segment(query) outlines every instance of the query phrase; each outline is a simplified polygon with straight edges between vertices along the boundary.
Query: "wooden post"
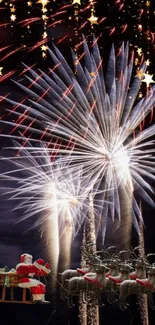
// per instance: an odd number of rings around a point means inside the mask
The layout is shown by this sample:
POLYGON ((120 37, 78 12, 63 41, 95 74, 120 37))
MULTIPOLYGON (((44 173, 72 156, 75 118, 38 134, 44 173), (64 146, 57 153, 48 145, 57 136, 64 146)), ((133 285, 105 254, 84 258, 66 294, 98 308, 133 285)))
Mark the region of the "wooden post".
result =
POLYGON ((26 288, 23 289, 22 297, 22 301, 25 302, 26 300, 26 288))
POLYGON ((10 300, 13 301, 14 299, 14 287, 12 286, 10 286, 10 300))
POLYGON ((2 293, 2 301, 5 301, 6 293, 6 288, 7 287, 3 286, 2 293))

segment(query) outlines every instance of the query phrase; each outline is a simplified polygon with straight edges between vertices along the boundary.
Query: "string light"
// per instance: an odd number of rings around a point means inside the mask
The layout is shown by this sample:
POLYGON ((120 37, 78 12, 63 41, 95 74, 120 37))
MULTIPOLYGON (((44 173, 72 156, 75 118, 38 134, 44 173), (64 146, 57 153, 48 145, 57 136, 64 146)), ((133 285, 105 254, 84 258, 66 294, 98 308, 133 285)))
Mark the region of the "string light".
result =
MULTIPOLYGON (((28 19, 30 19, 30 12, 31 14, 30 9, 32 6, 32 2, 31 1, 27 1, 28 15, 28 19)), ((27 30, 30 35, 31 31, 31 25, 28 24, 26 27, 27 27, 27 30)))
POLYGON ((148 58, 146 61, 146 66, 150 66, 150 60, 148 58))
MULTIPOLYGON (((14 3, 13 5, 12 1, 9 5, 10 9, 10 20, 11 22, 15 22, 17 18, 16 17, 16 8, 14 3)), ((10 26, 13 27, 13 25, 10 26)))
MULTIPOLYGON (((42 14, 43 27, 42 40, 45 40, 47 37, 48 36, 47 31, 47 27, 48 17, 47 13, 48 11, 47 6, 49 2, 49 0, 41 0, 37 1, 37 3, 42 5, 42 6, 41 10, 42 14)), ((47 46, 43 44, 40 48, 41 48, 42 56, 42 57, 44 60, 47 56, 47 52, 48 46, 47 46)))
MULTIPOLYGON (((91 193, 90 192, 89 199, 89 216, 87 226, 86 234, 86 238, 87 242, 92 243, 96 243, 95 224, 94 206, 93 201, 93 197, 91 193)), ((99 310, 95 300, 95 296, 91 291, 88 295, 89 300, 87 306, 87 325, 99 325, 99 310)), ((92 254, 96 251, 96 245, 92 245, 90 249, 92 254)))
MULTIPOLYGON (((79 30, 79 18, 80 20, 79 13, 79 8, 81 5, 81 0, 73 0, 72 4, 74 7, 74 19, 75 23, 74 32, 74 40, 75 44, 74 48, 75 56, 76 59, 74 63, 75 70, 74 73, 77 74, 77 66, 79 61, 78 58, 78 45, 80 41, 79 30)), ((72 39, 71 40, 72 42, 72 39)))
POLYGON ((74 4, 78 4, 81 5, 81 0, 73 0, 73 4, 72 2, 73 6, 74 4))
POLYGON ((96 17, 95 12, 95 4, 94 0, 89 0, 91 10, 91 14, 89 18, 88 19, 91 25, 91 28, 94 28, 94 24, 98 24, 98 17, 96 17))
POLYGON ((138 55, 141 56, 143 52, 142 53, 142 48, 138 48, 137 51, 138 55))

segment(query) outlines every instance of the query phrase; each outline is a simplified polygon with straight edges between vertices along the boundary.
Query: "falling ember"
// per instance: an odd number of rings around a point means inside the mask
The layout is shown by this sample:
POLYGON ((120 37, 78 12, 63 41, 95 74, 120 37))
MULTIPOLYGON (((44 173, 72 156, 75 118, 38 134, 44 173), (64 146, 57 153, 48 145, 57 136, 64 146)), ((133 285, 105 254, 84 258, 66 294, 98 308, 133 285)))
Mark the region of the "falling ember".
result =
POLYGON ((113 28, 112 28, 109 34, 110 37, 113 33, 114 35, 114 33, 116 29, 115 27, 113 28))
POLYGON ((18 48, 14 50, 13 50, 5 55, 5 56, 0 59, 0 62, 4 61, 5 59, 17 52, 23 49, 25 47, 23 46, 22 46, 18 48))
POLYGON ((0 77, 0 82, 1 82, 9 78, 14 74, 15 74, 16 71, 14 70, 11 71, 1 76, 0 77))

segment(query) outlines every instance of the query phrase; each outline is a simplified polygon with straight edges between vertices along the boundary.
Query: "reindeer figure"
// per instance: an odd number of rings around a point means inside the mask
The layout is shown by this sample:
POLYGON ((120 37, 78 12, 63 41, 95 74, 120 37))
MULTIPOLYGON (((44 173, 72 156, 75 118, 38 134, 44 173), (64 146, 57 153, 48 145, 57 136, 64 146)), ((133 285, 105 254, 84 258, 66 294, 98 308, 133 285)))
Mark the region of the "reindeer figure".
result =
MULTIPOLYGON (((79 276, 81 277, 74 277, 69 280, 65 281, 68 282, 68 294, 67 299, 69 308, 74 306, 73 300, 73 296, 79 295, 79 292, 81 292, 83 293, 88 291, 91 292, 93 291, 93 286, 92 284, 85 281, 83 276, 79 276)), ((83 301, 84 299, 84 294, 83 296, 83 301)), ((84 300, 83 302, 85 302, 84 300)))
MULTIPOLYGON (((96 265, 96 273, 88 273, 82 277, 77 277, 71 278, 68 282, 68 303, 69 307, 72 307, 74 305, 73 302, 73 296, 77 295, 81 291, 84 293, 89 292, 87 291, 92 292, 96 295, 96 299, 100 300, 100 293, 105 281, 106 280, 105 275, 107 268, 105 265, 96 265)), ((83 295, 83 299, 87 296, 83 295)))
MULTIPOLYGON (((146 265, 144 264, 137 268, 137 276, 136 280, 127 280, 123 282, 120 284, 120 288, 119 305, 121 310, 127 309, 128 305, 126 301, 126 298, 130 295, 135 294, 137 295, 146 294, 148 295, 149 303, 151 308, 154 309, 154 307, 152 297, 152 292, 155 291, 155 267, 152 267, 150 272, 148 276, 148 278, 144 278, 146 270, 146 265)), ((141 262, 137 263, 138 264, 141 262)))
POLYGON ((149 264, 147 263, 142 259, 139 258, 136 263, 135 267, 135 271, 131 272, 130 275, 129 274, 131 280, 136 280, 137 278, 141 279, 145 278, 146 274, 146 266, 149 264))
POLYGON ((148 273, 148 278, 142 279, 137 278, 136 281, 137 283, 146 288, 152 291, 153 293, 155 290, 155 266, 151 267, 149 272, 148 273))
MULTIPOLYGON (((76 269, 78 270, 71 269, 65 270, 63 273, 59 274, 61 277, 61 299, 65 300, 66 296, 68 289, 68 282, 67 280, 71 279, 73 277, 80 277, 81 273, 82 275, 88 272, 94 272, 95 270, 94 266, 93 265, 96 261, 96 257, 89 253, 89 248, 95 244, 89 243, 86 248, 83 248, 83 253, 84 251, 85 256, 89 262, 89 266, 88 268, 84 270, 85 269, 76 269), (87 250, 88 248, 88 252, 87 250)), ((98 259, 97 260, 98 262, 98 259)))
POLYGON ((118 289, 117 284, 110 280, 108 276, 115 277, 119 275, 119 269, 120 261, 116 260, 117 259, 112 259, 110 262, 109 268, 110 268, 108 272, 106 274, 106 285, 104 289, 108 294, 107 299, 108 303, 114 303, 116 301, 115 296, 115 294, 118 289))
POLYGON ((119 275, 114 277, 110 275, 109 278, 109 280, 117 284, 119 284, 123 282, 125 280, 129 279, 129 274, 132 272, 130 271, 134 269, 133 268, 131 265, 124 263, 126 264, 122 265, 119 275))
POLYGON ((61 298, 63 301, 66 297, 68 286, 68 282, 65 280, 68 280, 72 278, 72 277, 76 277, 80 276, 78 272, 76 271, 78 270, 69 269, 67 271, 66 269, 63 273, 59 274, 61 277, 61 298))
POLYGON ((95 265, 97 264, 101 264, 101 261, 97 254, 98 254, 98 252, 94 252, 93 255, 89 250, 92 245, 95 245, 93 244, 87 244, 86 248, 83 248, 83 254, 87 262, 88 266, 85 266, 87 267, 80 269, 82 268, 77 268, 77 272, 81 275, 85 275, 86 273, 95 272, 95 265))
POLYGON ((119 273, 119 267, 120 261, 117 260, 113 258, 114 259, 112 259, 109 261, 107 260, 109 266, 109 270, 105 275, 107 279, 110 275, 111 276, 113 277, 118 275, 119 273))
POLYGON ((96 273, 89 273, 84 276, 84 280, 90 282, 88 283, 92 283, 92 284, 97 286, 99 288, 103 288, 106 284, 106 277, 105 275, 107 270, 107 266, 103 264, 99 265, 97 270, 96 273))

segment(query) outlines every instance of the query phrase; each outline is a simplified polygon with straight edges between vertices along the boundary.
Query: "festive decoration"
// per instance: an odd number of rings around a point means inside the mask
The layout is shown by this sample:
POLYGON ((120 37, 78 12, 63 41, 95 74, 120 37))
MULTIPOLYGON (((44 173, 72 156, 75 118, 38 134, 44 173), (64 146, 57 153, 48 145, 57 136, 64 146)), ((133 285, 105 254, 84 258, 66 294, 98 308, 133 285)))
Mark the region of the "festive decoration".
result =
MULTIPOLYGON (((94 294, 94 299, 91 300, 98 303, 96 304, 101 304, 102 300, 101 296, 102 292, 107 291, 109 296, 108 299, 111 303, 116 303, 115 294, 119 295, 119 305, 122 310, 127 309, 126 297, 131 294, 142 295, 145 293, 148 297, 151 309, 154 309, 152 294, 155 290, 155 267, 149 263, 149 253, 146 257, 144 254, 143 258, 137 256, 136 251, 138 250, 130 250, 130 256, 128 262, 123 262, 123 255, 127 252, 121 251, 118 253, 111 253, 111 248, 115 247, 109 247, 108 249, 92 253, 89 251, 87 258, 88 263, 94 264, 96 269, 97 270, 93 273, 88 270, 83 277, 75 277, 75 275, 70 273, 70 278, 68 282, 68 302, 72 303, 72 296, 76 295, 78 292, 82 292, 84 298, 86 302, 89 301, 89 296, 90 292, 94 294), (144 278, 146 273, 146 270, 148 270, 148 277, 144 278), (109 270, 107 273, 107 268, 109 270)), ((155 254, 151 254, 151 256, 155 255, 155 254)), ((67 270, 63 273, 67 272, 67 270)))
POLYGON ((136 73, 137 71, 136 77, 138 77, 140 79, 144 77, 144 71, 142 70, 137 70, 136 73))
POLYGON ((148 72, 144 74, 144 78, 145 77, 142 81, 143 82, 145 82, 148 89, 148 87, 149 87, 151 83, 155 83, 155 81, 153 79, 153 75, 150 75, 148 72))
MULTIPOLYGON (((55 77, 55 71, 51 73, 51 78, 44 76, 53 85, 51 89, 44 79, 30 69, 28 69, 34 79, 33 85, 39 84, 43 89, 44 98, 39 94, 33 92, 33 99, 35 95, 36 101, 32 101, 31 113, 33 112, 32 119, 29 112, 29 121, 31 129, 35 131, 36 127, 33 128, 33 119, 35 115, 35 125, 40 124, 40 119, 35 108, 39 109, 44 118, 44 123, 43 130, 39 132, 41 137, 45 142, 49 143, 49 138, 54 136, 63 138, 64 145, 48 149, 53 157, 60 154, 64 155, 63 161, 71 161, 74 171, 83 166, 83 171, 89 182, 89 188, 95 186, 95 191, 102 191, 102 198, 101 202, 105 200, 105 193, 109 192, 111 203, 115 202, 113 210, 110 204, 104 215, 104 223, 102 226, 105 232, 106 226, 106 214, 110 211, 113 220, 116 214, 120 217, 122 208, 125 213, 127 220, 122 219, 122 227, 125 224, 129 226, 126 230, 122 228, 123 240, 126 242, 130 232, 132 217, 132 207, 134 212, 134 225, 138 229, 137 220, 136 216, 142 217, 134 197, 132 205, 133 179, 140 194, 151 203, 151 199, 148 195, 146 190, 150 189, 149 183, 144 182, 143 177, 144 170, 147 170, 147 176, 153 178, 152 174, 148 171, 145 163, 146 159, 150 161, 148 155, 148 149, 145 158, 145 149, 142 153, 142 158, 139 159, 137 155, 137 147, 141 146, 141 142, 152 136, 154 132, 154 126, 149 127, 138 135, 126 145, 126 141, 147 115, 151 112, 154 101, 154 90, 151 90, 147 95, 137 106, 133 107, 140 85, 142 81, 138 77, 130 87, 129 91, 129 85, 134 57, 121 71, 118 67, 117 74, 125 77, 115 79, 115 58, 114 49, 112 49, 109 61, 110 69, 108 66, 106 81, 107 86, 105 91, 103 80, 103 75, 101 78, 101 60, 95 38, 93 44, 93 50, 94 56, 92 60, 85 40, 84 41, 84 49, 86 66, 88 71, 86 75, 82 69, 79 61, 77 65, 77 78, 84 76, 86 83, 78 84, 71 70, 63 58, 59 51, 55 48, 58 60, 50 50, 51 55, 58 69, 63 74, 67 70, 67 85, 63 84, 59 85, 59 92, 57 92, 58 86, 55 77), (54 103, 54 116, 50 109, 51 116, 49 120, 47 101, 45 99, 49 92, 51 97, 50 108, 52 104, 52 100, 57 99, 54 103), (92 79, 90 75, 92 71, 96 72, 96 76, 92 79), (104 183, 99 182, 101 175, 104 176, 104 183), (69 107, 66 101, 66 97, 70 102, 69 107), (78 104, 75 105, 74 96, 78 104), (128 79, 124 74, 128 73, 128 79), (107 109, 103 110, 106 104, 107 109), (45 108, 47 115, 44 115, 45 108), (140 163, 142 167, 140 170, 139 165, 140 163), (65 126, 63 121, 67 121, 65 126), (136 163, 138 158, 138 168, 136 163), (52 73, 54 78, 52 81, 52 73), (89 88, 89 92, 85 90, 89 88)), ((122 45, 117 60, 121 62, 127 62, 128 58, 128 48, 122 45)), ((31 98, 31 90, 19 84, 28 94, 31 98)), ((19 108, 24 110, 30 108, 21 103, 19 108)), ((20 124, 13 122, 12 124, 16 129, 20 128, 20 124)), ((145 73, 146 67, 145 62, 140 69, 145 73)), ((28 126, 24 126, 24 120, 22 126, 28 133, 28 126)), ((17 103, 12 100, 9 102, 18 107, 17 103)), ((149 153, 151 154, 153 149, 149 148, 149 153)), ((139 149, 139 157, 141 157, 141 150, 139 149)), ((16 114, 15 109, 12 113, 16 114)), ((13 137, 12 131, 10 136, 13 137)))
POLYGON ((95 16, 95 4, 94 0, 89 0, 90 4, 91 11, 91 15, 89 19, 88 17, 88 19, 90 23, 92 28, 93 28, 94 23, 95 24, 98 24, 98 17, 95 16))
MULTIPOLYGON (((80 229, 84 219, 85 219, 89 208, 88 195, 90 188, 82 176, 82 171, 79 167, 79 171, 74 175, 74 174, 67 164, 62 165, 59 159, 55 161, 51 162, 51 158, 47 148, 40 146, 40 156, 33 154, 33 147, 30 146, 32 150, 32 156, 22 145, 19 151, 20 155, 20 165, 19 167, 18 159, 12 158, 13 165, 18 167, 19 172, 17 177, 11 167, 9 175, 4 173, 1 177, 6 183, 12 178, 12 184, 9 189, 7 185, 4 189, 3 193, 10 196, 10 199, 16 202, 16 209, 21 209, 25 211, 21 221, 29 217, 33 221, 32 217, 39 213, 43 213, 41 218, 37 220, 36 227, 40 226, 45 245, 47 245, 47 257, 50 262, 53 279, 51 278, 53 290, 55 290, 58 267, 59 255, 60 257, 62 270, 70 266, 71 250, 72 241, 80 229), (17 182, 21 183, 16 192, 16 200, 13 199, 14 195, 14 184, 17 182), (34 198, 34 189, 36 194, 34 198), (32 173, 33 175, 33 183, 32 180, 32 173), (61 249, 59 249, 59 243, 61 249)), ((27 139, 25 143, 28 145, 27 139)))
POLYGON ((73 6, 74 4, 78 4, 81 5, 81 0, 73 0, 73 4, 72 2, 73 6))
POLYGON ((44 277, 50 274, 50 266, 47 262, 46 265, 43 259, 39 259, 32 264, 32 256, 26 253, 21 255, 20 259, 20 263, 16 265, 16 269, 10 269, 9 271, 7 267, 0 268, 0 286, 2 286, 2 297, 0 297, 0 302, 19 303, 32 303, 32 300, 26 300, 26 289, 29 288, 33 299, 33 303, 50 303, 47 301, 45 301, 45 291, 46 286, 41 282, 38 279, 34 279, 34 276, 39 277, 44 277), (14 298, 14 293, 13 289, 17 287, 23 288, 22 301, 16 300, 14 298), (10 292, 10 301, 6 296, 6 286, 10 292))
POLYGON ((98 24, 98 20, 97 22, 98 19, 99 18, 93 15, 92 14, 90 18, 87 19, 90 21, 91 25, 98 24))
MULTIPOLYGON (((18 116, 19 105, 15 102, 14 115, 10 114, 9 123, 15 123, 10 133, 17 136, 16 130, 21 130, 19 137, 24 138, 24 146, 27 146, 27 139, 33 137, 44 141, 51 152, 51 158, 54 162, 56 156, 69 154, 69 162, 73 162, 75 174, 78 161, 82 164, 84 159, 84 176, 89 172, 94 198, 100 196, 98 211, 102 216, 102 207, 106 212, 101 224, 104 241, 107 220, 107 216, 111 215, 113 220, 117 216, 122 219, 125 214, 131 217, 133 207, 135 227, 139 230, 137 219, 143 217, 133 197, 133 179, 135 189, 142 190, 142 197, 154 204, 147 195, 151 188, 142 180, 148 172, 147 165, 143 166, 144 162, 140 157, 142 152, 141 145, 147 142, 147 136, 154 133, 153 126, 147 133, 146 139, 142 129, 144 125, 144 120, 140 122, 139 113, 145 117, 151 111, 147 107, 147 99, 144 106, 141 100, 146 92, 150 103, 150 107, 153 107, 154 102, 150 87, 154 82, 152 60, 154 37, 154 32, 150 23, 151 5, 150 1, 135 2, 131 1, 116 1, 112 3, 106 2, 102 4, 103 12, 98 9, 99 3, 91 0, 87 2, 78 0, 74 0, 69 3, 65 1, 61 2, 55 1, 51 3, 46 1, 28 1, 24 3, 28 6, 27 12, 18 8, 19 3, 13 1, 8 6, 10 21, 5 21, 12 29, 7 45, 11 45, 15 49, 7 49, 4 56, 1 49, 4 70, 10 69, 8 64, 9 60, 18 65, 20 60, 24 62, 29 56, 30 66, 39 61, 36 48, 41 49, 42 59, 48 59, 47 55, 49 46, 48 41, 62 42, 62 48, 65 52, 69 43, 75 51, 74 62, 74 73, 81 85, 83 81, 80 77, 84 77, 85 85, 82 89, 82 93, 86 94, 86 110, 81 109, 77 115, 77 102, 80 107, 77 94, 80 88, 74 76, 70 77, 61 55, 56 58, 58 52, 52 55, 54 60, 53 72, 46 75, 42 72, 36 73, 31 70, 30 83, 30 90, 38 82, 37 88, 38 94, 37 98, 32 89, 31 98, 36 104, 36 111, 31 110, 25 99, 22 103, 21 110, 18 116), (135 59, 136 71, 134 81, 137 87, 137 94, 134 90, 125 77, 125 72, 122 76, 125 81, 125 88, 131 87, 128 95, 126 90, 126 95, 119 106, 118 96, 124 88, 121 82, 121 73, 105 80, 106 87, 101 87, 99 76, 101 72, 101 60, 86 63, 86 69, 81 69, 81 64, 89 54, 86 47, 83 51, 81 45, 84 41, 80 38, 83 31, 96 57, 94 42, 91 38, 92 31, 100 38, 99 43, 102 49, 103 38, 107 48, 113 40, 118 45, 122 39, 129 39, 130 48, 135 47, 135 59), (102 141, 96 145, 95 136, 101 138, 98 129, 106 140, 104 156, 105 167, 102 171, 106 180, 112 177, 110 173, 105 177, 107 168, 111 165, 111 169, 120 175, 116 180, 113 176, 112 190, 109 191, 110 181, 107 187, 103 187, 103 181, 97 164, 94 182, 93 177, 93 169, 91 164, 96 154, 103 161, 102 141), (107 116, 111 116, 110 105, 118 108, 115 120, 118 131, 106 138, 105 135, 113 116, 109 120, 104 115, 105 125, 101 124, 103 111, 97 108, 103 106, 108 107, 107 116), (21 41, 23 48, 12 38, 13 34, 18 28, 21 19, 20 12, 24 14, 26 28, 22 30, 21 41), (126 172, 131 178, 129 183, 123 183, 121 176, 118 171, 120 158, 124 155, 124 147, 128 155, 122 168, 124 177, 126 172), (119 142, 121 142, 123 154, 118 157, 115 143, 119 148, 119 142), (135 145, 131 142, 132 135, 142 142, 135 145), (135 100, 137 104, 135 116, 131 106, 135 100), (141 151, 135 163, 134 151, 141 151), (25 51, 32 51, 30 56, 20 55, 25 51), (53 112, 43 122, 48 109, 53 112), (105 88, 108 95, 109 103, 105 102, 105 88), (82 139, 79 140, 81 131, 84 144, 81 150, 82 139), (85 153, 79 159, 79 149, 85 153), (101 204, 106 198, 109 202, 108 207, 105 203, 101 204), (129 165, 128 171, 123 170, 124 165, 129 165), (81 115, 87 119, 87 124, 81 119, 81 115), (67 18, 70 20, 68 30, 66 24, 67 18), (67 139, 65 131, 70 128, 67 139), (17 60, 11 60, 14 54, 17 60), (78 128, 74 128, 78 119, 78 128), (146 66, 151 68, 146 73, 146 66), (114 81, 115 80, 110 88, 110 80, 114 81), (51 110, 51 97, 54 97, 52 104, 51 110), (62 70, 56 65, 62 65, 62 70), (138 131, 140 127, 142 138, 138 131), (100 89, 104 89, 102 96, 100 89), (110 143, 110 150, 106 143, 110 143), (74 129, 79 131, 78 136, 74 129), (112 209, 111 202, 115 204, 112 209), (98 98, 95 103, 96 93, 98 98), (25 122, 25 128, 21 124, 25 122), (118 140, 114 143, 114 137, 118 140), (130 204, 133 198, 133 206, 130 204), (50 88, 54 89, 52 94, 50 88), (124 118, 125 109, 127 113, 124 118), (41 119, 43 124, 39 125, 41 119), (95 142, 93 149, 91 145, 95 142), (60 96, 55 95, 61 92, 60 96), (116 92, 112 90, 116 87, 116 92), (82 114, 87 111, 87 115, 82 114), (146 57, 146 63, 143 62, 146 57)), ((73 226, 72 218, 65 215, 66 223, 71 235, 73 226)), ((120 60, 124 65, 127 55, 121 60, 121 49, 117 48, 118 60, 116 60, 119 66, 120 60)), ((2 82, 10 73, 3 76, 0 69, 0 81, 2 82)), ((108 76, 111 68, 107 69, 105 61, 104 66, 108 76)), ((17 144, 20 156, 22 148, 17 144)), ((130 233, 131 223, 126 231, 130 233)), ((111 56, 110 60, 114 63, 115 59, 111 56)), ((29 71, 29 67, 25 67, 25 72, 29 71)), ((128 77, 132 70, 128 69, 128 77)), ((124 289, 130 290, 130 285, 124 289)), ((133 64, 131 60, 128 68, 133 64)), ((7 3, 3 4, 7 8, 7 3)), ((118 220, 118 225, 122 224, 118 220)))
MULTIPOLYGON (((21 55, 17 52, 22 53, 22 61, 25 61, 27 57, 26 52, 31 50, 31 56, 30 60, 32 65, 36 63, 36 56, 41 60, 47 58, 47 50, 41 50, 41 58, 37 54, 37 50, 44 44, 49 46, 48 42, 53 41, 60 43, 68 44, 77 51, 77 57, 81 55, 79 46, 80 46, 82 33, 86 34, 88 39, 93 31, 103 41, 107 42, 108 38, 111 42, 115 39, 116 43, 123 39, 129 39, 130 45, 135 47, 135 50, 140 49, 141 53, 135 57, 135 62, 138 66, 143 58, 143 54, 151 63, 153 56, 153 44, 154 36, 151 24, 151 6, 147 6, 145 1, 141 3, 137 2, 133 4, 133 0, 129 1, 126 0, 122 3, 116 1, 112 3, 108 1, 104 3, 100 8, 100 3, 93 0, 89 0, 87 4, 79 0, 72 1, 69 5, 66 1, 60 2, 56 1, 52 2, 39 0, 41 1, 21 1, 3 2, 3 9, 9 9, 10 13, 10 21, 8 21, 8 17, 4 15, 4 24, 5 28, 11 27, 11 38, 5 40, 6 44, 14 47, 13 51, 8 48, 7 54, 1 57, 5 59, 5 68, 9 69, 8 63, 12 63, 10 58, 12 55, 18 59, 14 61, 14 65, 21 69, 21 55), (66 28, 63 28, 64 25, 74 30, 75 37, 67 32, 66 28), (20 35, 20 43, 17 39, 16 35, 20 35)), ((8 10, 3 10, 4 14, 8 10)))
POLYGON ((16 265, 16 268, 17 274, 22 275, 23 277, 18 285, 19 287, 24 288, 29 288, 32 294, 34 304, 35 303, 50 303, 46 301, 45 300, 45 285, 38 280, 29 278, 23 276, 29 276, 33 275, 38 276, 46 276, 51 272, 50 267, 48 263, 45 264, 44 260, 43 259, 39 259, 33 263, 32 262, 32 256, 26 253, 21 255, 20 263, 16 265))

